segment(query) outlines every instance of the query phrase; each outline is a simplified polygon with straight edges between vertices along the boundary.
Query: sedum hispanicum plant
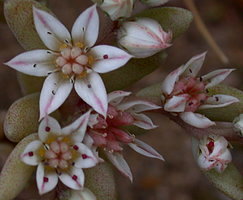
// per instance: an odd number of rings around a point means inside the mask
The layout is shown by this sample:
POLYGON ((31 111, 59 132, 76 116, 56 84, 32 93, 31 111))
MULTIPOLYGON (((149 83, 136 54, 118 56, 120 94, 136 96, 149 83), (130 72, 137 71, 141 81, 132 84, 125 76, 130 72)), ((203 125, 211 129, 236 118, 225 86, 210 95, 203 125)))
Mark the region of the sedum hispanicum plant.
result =
POLYGON ((130 0, 95 0, 88 2, 94 4, 85 9, 77 18, 70 31, 56 18, 50 9, 34 0, 8 0, 3 3, 6 21, 19 42, 26 50, 5 63, 5 65, 18 71, 20 86, 29 95, 18 100, 10 107, 4 122, 4 131, 7 138, 16 144, 4 165, 0 177, 0 199, 8 200, 15 199, 24 188, 34 181, 38 189, 38 195, 51 200, 114 200, 118 198, 112 165, 132 182, 133 178, 131 169, 125 159, 124 147, 128 146, 139 154, 164 161, 163 156, 148 144, 138 139, 138 135, 157 127, 147 114, 151 112, 166 116, 177 123, 192 136, 192 150, 199 167, 217 188, 235 200, 243 200, 243 186, 242 177, 233 164, 230 148, 232 148, 231 139, 242 137, 242 128, 243 92, 220 84, 234 69, 218 69, 202 76, 197 76, 207 53, 193 56, 189 61, 170 73, 159 83, 141 89, 137 94, 133 94, 125 89, 163 65, 163 61, 166 57, 165 49, 169 48, 173 49, 173 43, 176 38, 187 30, 192 20, 190 11, 174 7, 161 7, 168 0, 141 0, 141 2, 130 0), (139 2, 145 5, 141 11, 135 9, 139 2), (109 23, 100 22, 100 15, 104 19, 109 23), (108 32, 99 30, 104 25, 108 32))

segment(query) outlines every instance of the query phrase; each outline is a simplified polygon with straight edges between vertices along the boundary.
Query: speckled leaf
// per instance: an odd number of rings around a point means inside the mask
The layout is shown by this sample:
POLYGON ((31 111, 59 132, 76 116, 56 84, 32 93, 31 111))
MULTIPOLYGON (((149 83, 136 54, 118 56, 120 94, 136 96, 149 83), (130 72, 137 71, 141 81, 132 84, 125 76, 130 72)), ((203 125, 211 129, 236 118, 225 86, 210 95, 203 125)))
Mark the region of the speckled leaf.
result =
MULTIPOLYGON (((203 172, 206 176, 214 185, 214 186, 229 197, 234 200, 242 200, 243 198, 243 177, 234 165, 234 164, 230 163, 223 173, 219 173, 213 169, 209 171, 203 171, 203 172)), ((198 149, 198 140, 194 138, 192 140, 192 151, 195 159, 197 159, 198 149)))
POLYGON ((36 139, 37 139, 37 134, 34 134, 30 135, 25 138, 17 145, 9 156, 1 172, 0 179, 0 196, 2 200, 11 200, 15 198, 21 191, 24 188, 32 174, 35 168, 35 167, 24 164, 20 159, 20 155, 23 151, 27 144, 36 139))
POLYGON ((217 108, 201 110, 200 113, 204 114, 205 115, 212 120, 217 121, 225 121, 232 122, 234 118, 243 113, 243 92, 239 90, 228 86, 222 85, 218 85, 214 87, 209 89, 209 94, 224 94, 231 95, 238 98, 240 101, 239 103, 235 103, 226 107, 221 108, 217 108))
MULTIPOLYGON (((151 57, 143 59, 133 59, 124 66, 119 69, 109 73, 105 74, 102 76, 105 82, 108 91, 111 91, 119 89, 123 89, 125 88, 149 74, 159 67, 162 67, 163 62, 167 56, 165 52, 160 53, 155 55, 151 57)), ((159 22, 165 30, 170 30, 173 34, 173 38, 177 37, 185 32, 189 26, 192 20, 192 16, 190 11, 184 9, 178 8, 155 8, 144 11, 136 16, 153 18, 159 22)))
POLYGON ((26 136, 32 133, 34 133, 38 130, 39 108, 39 93, 35 93, 37 94, 32 94, 24 97, 14 102, 9 109, 6 115, 5 121, 4 122, 4 126, 5 134, 8 139, 13 142, 18 142, 26 136))
POLYGON ((40 92, 43 85, 43 83, 45 79, 45 77, 35 77, 31 76, 18 72, 17 71, 17 75, 18 81, 20 85, 21 90, 23 95, 32 94, 30 93, 40 92))
POLYGON ((10 28, 14 34, 19 43, 27 50, 41 48, 45 48, 45 46, 40 39, 36 31, 34 26, 33 19, 32 7, 34 6, 41 9, 48 10, 48 9, 41 4, 36 1, 32 0, 6 0, 4 3, 4 14, 7 22, 10 28))
POLYGON ((108 163, 100 163, 100 164, 93 168, 87 169, 85 171, 85 187, 89 188, 96 196, 97 200, 116 200, 117 198, 116 190, 115 186, 115 182, 113 174, 111 167, 108 163))

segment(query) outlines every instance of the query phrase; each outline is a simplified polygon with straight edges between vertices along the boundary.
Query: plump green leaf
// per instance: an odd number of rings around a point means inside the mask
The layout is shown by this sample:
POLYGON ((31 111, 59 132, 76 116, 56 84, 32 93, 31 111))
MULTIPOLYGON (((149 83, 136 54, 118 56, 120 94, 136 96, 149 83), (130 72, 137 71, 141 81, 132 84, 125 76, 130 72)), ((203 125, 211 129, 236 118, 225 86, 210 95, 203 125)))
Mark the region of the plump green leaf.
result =
POLYGON ((110 165, 107 163, 100 163, 95 167, 88 169, 85 170, 85 179, 86 177, 85 183, 85 187, 89 188, 96 196, 97 200, 116 200, 117 198, 115 183, 113 172, 110 165))
POLYGON ((2 200, 11 200, 15 198, 23 189, 27 183, 33 172, 35 168, 35 167, 24 164, 20 159, 20 155, 24 150, 27 145, 34 140, 37 139, 37 134, 33 134, 28 136, 21 141, 17 145, 9 156, 1 172, 0 179, 0 196, 2 200))
POLYGON ((38 127, 39 111, 39 93, 35 93, 24 97, 14 102, 9 109, 7 113, 5 118, 4 125, 5 134, 8 139, 13 142, 18 142, 26 136, 32 133, 38 132, 37 131, 38 127))
POLYGON ((38 1, 30 0, 6 0, 4 3, 4 14, 7 22, 10 28, 14 34, 19 43, 27 50, 45 48, 44 44, 43 43, 40 39, 36 31, 34 26, 33 19, 32 7, 34 6, 38 8, 40 8, 44 10, 48 10, 47 8, 43 6, 43 4, 36 2, 38 1))
MULTIPOLYGON (((161 52, 151 57, 143 59, 133 59, 126 64, 126 65, 121 68, 109 73, 105 74, 102 76, 105 82, 108 91, 111 91, 119 89, 123 89, 125 88, 149 74, 159 67, 162 67, 163 62, 167 56, 165 52, 161 52)), ((173 35, 173 39, 177 37, 185 32, 189 26, 192 20, 192 15, 190 11, 184 9, 178 8, 151 8, 153 9, 146 10, 139 14, 135 17, 149 17, 154 19, 158 21, 166 31, 171 30, 173 35)))
POLYGON ((239 114, 243 113, 243 92, 239 90, 228 86, 222 85, 218 85, 214 87, 209 89, 209 94, 224 94, 231 95, 238 98, 240 101, 239 103, 235 103, 226 107, 220 108, 208 109, 202 110, 199 112, 205 115, 212 120, 217 121, 225 121, 232 122, 234 118, 238 116, 239 114))

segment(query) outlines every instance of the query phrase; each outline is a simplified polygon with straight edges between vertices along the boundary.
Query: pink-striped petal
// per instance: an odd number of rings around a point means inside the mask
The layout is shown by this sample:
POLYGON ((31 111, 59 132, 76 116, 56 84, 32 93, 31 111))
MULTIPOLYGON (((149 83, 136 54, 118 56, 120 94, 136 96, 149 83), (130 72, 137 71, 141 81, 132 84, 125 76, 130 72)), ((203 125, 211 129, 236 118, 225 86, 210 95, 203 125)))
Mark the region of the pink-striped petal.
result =
POLYGON ((72 32, 71 33, 74 44, 78 43, 82 43, 83 44, 87 47, 92 47, 95 43, 98 37, 99 27, 99 17, 96 9, 96 5, 94 5, 90 7, 83 12, 81 14, 77 19, 74 24, 72 28, 72 32))
POLYGON ((80 153, 80 157, 77 158, 74 162, 76 163, 73 165, 77 168, 90 168, 95 166, 98 162, 98 160, 89 147, 82 143, 75 143, 74 148, 76 151, 80 153))
POLYGON ((148 117, 146 115, 142 114, 133 113, 134 120, 133 125, 134 125, 141 128, 148 130, 152 129, 157 128, 157 126, 153 124, 152 120, 148 117))
POLYGON ((90 51, 90 53, 94 58, 94 62, 92 66, 92 69, 97 72, 100 73, 106 73, 114 70, 119 68, 127 63, 132 57, 132 56, 127 53, 121 49, 120 49, 116 47, 105 45, 94 46, 90 51))
POLYGON ((167 75, 162 84, 161 90, 163 91, 161 92, 168 95, 173 91, 176 81, 178 81, 180 76, 184 71, 184 67, 182 64, 182 66, 173 71, 167 75))
POLYGON ((42 88, 40 98, 40 119, 51 113, 61 106, 65 100, 66 100, 70 93, 72 89, 73 85, 69 79, 63 78, 62 74, 60 73, 51 73, 46 79, 42 88))
POLYGON ((235 70, 236 69, 218 69, 220 70, 216 70, 209 73, 203 76, 202 75, 202 80, 204 81, 208 81, 208 85, 207 83, 206 88, 209 88, 214 86, 222 82, 231 72, 235 70))
POLYGON ((43 164, 41 163, 40 163, 37 168, 36 177, 37 185, 39 192, 40 195, 44 194, 50 191, 55 188, 58 182, 58 177, 55 171, 53 170, 47 170, 45 169, 43 164))
POLYGON ((72 167, 70 170, 65 173, 63 172, 59 177, 59 178, 62 182, 64 184, 68 187, 75 190, 81 190, 83 188, 84 182, 84 174, 82 169, 79 169, 75 167, 72 167))
POLYGON ((55 51, 59 51, 61 46, 65 43, 67 44, 71 44, 71 37, 69 32, 63 24, 57 19, 55 17, 44 11, 33 7, 33 13, 35 26, 38 33, 41 39, 46 46, 50 49, 55 51))
POLYGON ((85 134, 86 132, 87 127, 89 120, 91 110, 82 115, 76 120, 74 122, 67 126, 62 129, 62 133, 65 135, 69 135, 69 133, 72 137, 73 141, 78 142, 82 142, 85 134))
POLYGON ((123 157, 123 155, 117 152, 113 153, 107 152, 105 152, 107 156, 107 157, 114 166, 124 175, 129 178, 132 183, 133 179, 132 173, 130 169, 130 168, 127 163, 123 157))
POLYGON ((207 128, 213 125, 215 125, 215 122, 214 122, 210 120, 204 116, 200 114, 191 112, 182 112, 184 113, 180 113, 180 115, 179 115, 182 120, 188 124, 190 124, 192 126, 199 128, 207 128))
POLYGON ((38 135, 39 139, 43 142, 45 142, 50 135, 50 133, 53 134, 60 135, 61 133, 61 127, 57 120, 52 117, 48 116, 46 116, 41 122, 38 129, 38 135))
POLYGON ((95 72, 92 72, 88 74, 87 77, 78 79, 75 82, 75 89, 79 96, 97 112, 102 115, 105 116, 106 116, 108 106, 107 95, 105 87, 103 82, 100 76, 95 72))
POLYGON ((219 95, 214 95, 208 98, 203 105, 200 106, 199 109, 203 109, 214 108, 224 107, 230 105, 230 104, 239 102, 239 99, 235 97, 228 95, 223 95, 217 94, 219 95))
POLYGON ((118 109, 121 110, 128 110, 132 112, 133 113, 137 113, 145 111, 153 110, 161 108, 161 107, 151 102, 143 100, 135 100, 133 101, 128 101, 117 106, 118 109))
POLYGON ((145 143, 140 140, 136 139, 134 139, 134 143, 129 143, 128 145, 135 151, 145 156, 158 159, 164 161, 164 158, 154 149, 149 145, 145 143))
POLYGON ((15 57, 6 63, 5 64, 14 69, 25 74, 31 75, 34 76, 39 76, 39 77, 43 76, 47 76, 49 72, 53 71, 55 68, 55 63, 54 61, 57 57, 54 52, 46 50, 33 50, 21 54, 15 57))
POLYGON ((22 161, 28 165, 36 166, 41 160, 41 159, 38 153, 37 152, 42 145, 42 142, 38 140, 36 140, 32 142, 27 145, 24 151, 21 155, 21 157, 20 155, 22 161))
POLYGON ((204 52, 204 53, 197 55, 191 58, 184 66, 185 70, 183 74, 181 75, 183 76, 187 76, 196 77, 196 76, 200 70, 204 62, 206 54, 206 52, 204 52))
POLYGON ((119 90, 120 91, 114 91, 108 94, 108 100, 109 104, 113 105, 114 106, 115 106, 121 103, 125 97, 129 96, 131 93, 132 92, 128 92, 119 90))
POLYGON ((186 104, 189 97, 189 95, 185 95, 187 94, 179 96, 174 96, 166 101, 166 102, 164 106, 164 110, 170 112, 184 112, 185 110, 186 104))

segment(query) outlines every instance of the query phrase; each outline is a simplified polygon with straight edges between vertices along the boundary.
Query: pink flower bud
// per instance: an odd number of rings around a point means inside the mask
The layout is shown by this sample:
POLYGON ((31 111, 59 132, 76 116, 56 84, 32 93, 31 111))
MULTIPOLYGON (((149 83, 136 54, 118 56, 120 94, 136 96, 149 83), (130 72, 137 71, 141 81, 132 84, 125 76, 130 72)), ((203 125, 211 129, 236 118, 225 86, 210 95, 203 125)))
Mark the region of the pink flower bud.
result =
POLYGON ((119 30, 118 33, 118 43, 131 54, 138 58, 143 58, 151 56, 168 47, 171 46, 172 33, 170 32, 166 33, 158 22, 152 19, 146 18, 140 18, 135 21, 125 22, 119 30))

